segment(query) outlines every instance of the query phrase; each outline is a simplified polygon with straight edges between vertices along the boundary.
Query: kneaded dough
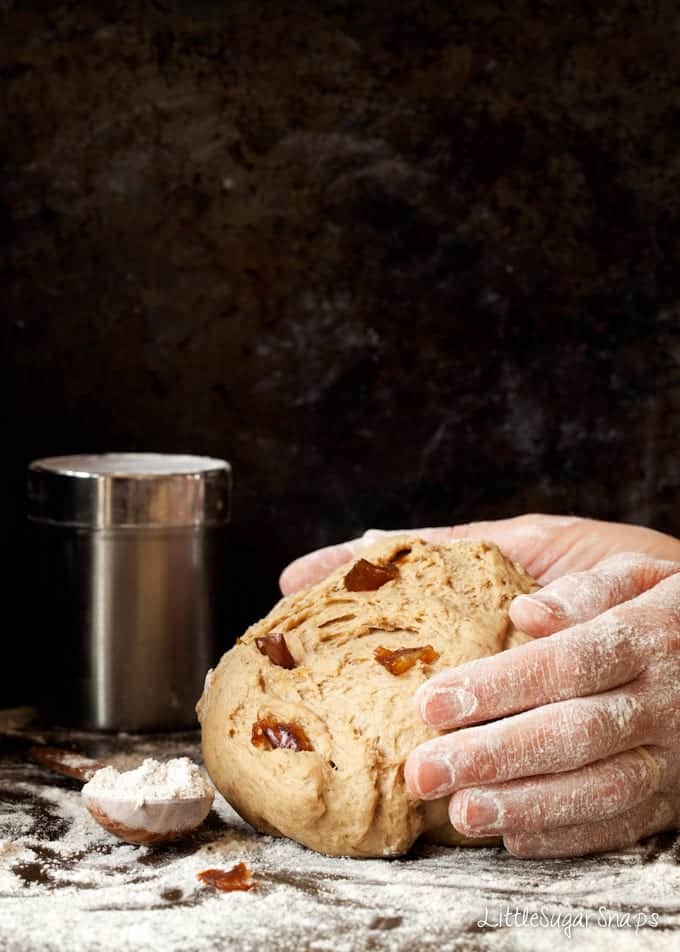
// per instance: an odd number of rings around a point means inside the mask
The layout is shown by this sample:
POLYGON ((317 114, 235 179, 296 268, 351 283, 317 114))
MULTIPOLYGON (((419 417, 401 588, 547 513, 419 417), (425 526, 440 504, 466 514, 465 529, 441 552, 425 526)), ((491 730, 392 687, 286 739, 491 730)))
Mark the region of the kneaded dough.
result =
POLYGON ((282 599, 264 619, 249 628, 206 680, 206 687, 197 705, 206 767, 215 785, 242 817, 260 832, 284 835, 324 854, 364 857, 389 856, 405 853, 420 835, 453 846, 464 841, 447 820, 448 798, 427 802, 415 800, 406 791, 403 772, 404 760, 417 745, 439 733, 423 725, 411 702, 417 687, 437 672, 530 640, 509 620, 508 607, 514 595, 534 591, 538 586, 520 566, 507 560, 493 543, 464 541, 438 546, 407 535, 382 539, 361 556, 375 565, 394 567, 397 576, 373 591, 349 591, 344 583, 352 564, 343 565, 318 584, 282 599), (253 743, 253 725, 266 720, 301 726, 313 750, 266 749, 253 743), (440 656, 429 665, 421 660, 403 674, 395 675, 375 659, 375 650, 431 646, 440 656), (277 665, 259 650, 254 639, 282 633, 296 666, 290 669, 277 665))

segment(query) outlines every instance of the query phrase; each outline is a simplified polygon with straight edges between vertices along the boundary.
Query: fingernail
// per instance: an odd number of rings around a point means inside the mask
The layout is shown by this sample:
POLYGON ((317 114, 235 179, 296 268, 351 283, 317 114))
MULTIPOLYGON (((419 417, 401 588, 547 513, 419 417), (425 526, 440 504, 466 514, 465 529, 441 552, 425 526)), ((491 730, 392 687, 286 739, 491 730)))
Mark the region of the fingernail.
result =
POLYGON ((414 778, 416 791, 422 799, 435 799, 445 795, 451 791, 455 776, 451 764, 446 760, 438 758, 421 761, 416 769, 414 778))
POLYGON ((467 800, 464 809, 462 818, 466 827, 477 829, 493 829, 499 818, 499 811, 495 798, 491 795, 484 793, 476 793, 467 800))
POLYGON ((564 617, 564 609, 561 603, 552 597, 540 595, 536 596, 530 595, 519 595, 514 600, 514 605, 530 607, 551 618, 560 618, 564 617))
POLYGON ((460 720, 474 713, 478 706, 478 700, 476 696, 463 688, 437 687, 425 686, 419 696, 418 700, 420 715, 425 722, 435 727, 444 726, 452 726, 460 720))

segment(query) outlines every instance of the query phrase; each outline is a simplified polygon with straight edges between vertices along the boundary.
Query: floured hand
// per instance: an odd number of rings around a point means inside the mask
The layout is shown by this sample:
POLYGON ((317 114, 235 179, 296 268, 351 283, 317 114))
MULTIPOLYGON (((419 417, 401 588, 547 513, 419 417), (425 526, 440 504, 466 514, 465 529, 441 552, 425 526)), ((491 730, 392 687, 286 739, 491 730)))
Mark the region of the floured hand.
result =
POLYGON ((460 538, 493 541, 500 547, 506 556, 522 564, 542 585, 570 572, 590 569, 608 555, 624 552, 633 552, 661 559, 680 560, 680 541, 670 536, 642 527, 573 517, 528 514, 509 519, 471 523, 449 527, 402 529, 388 531, 371 529, 358 538, 308 553, 287 566, 280 578, 281 591, 286 595, 319 581, 341 564, 361 556, 364 550, 384 535, 410 532, 428 541, 440 544, 460 538))
MULTIPOLYGON (((577 855, 627 846, 646 835, 678 827, 680 819, 680 541, 644 528, 561 517, 525 516, 516 519, 414 531, 433 542, 462 537, 485 538, 495 542, 547 586, 540 593, 515 599, 510 610, 514 623, 536 637, 552 636, 439 674, 420 689, 415 702, 424 721, 439 729, 465 728, 422 745, 408 757, 406 780, 413 794, 428 800, 451 794, 450 815, 454 827, 470 836, 502 835, 509 851, 521 856, 577 855)), ((281 578, 284 592, 316 580, 336 565, 357 555, 375 532, 366 537, 310 555, 289 567, 281 578)))

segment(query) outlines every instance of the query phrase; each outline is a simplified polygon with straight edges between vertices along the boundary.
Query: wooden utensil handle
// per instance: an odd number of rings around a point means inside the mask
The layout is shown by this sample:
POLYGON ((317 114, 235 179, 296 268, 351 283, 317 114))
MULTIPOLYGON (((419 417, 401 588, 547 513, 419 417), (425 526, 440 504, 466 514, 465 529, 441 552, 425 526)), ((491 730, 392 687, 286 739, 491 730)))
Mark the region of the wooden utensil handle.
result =
POLYGON ((33 746, 28 750, 31 758, 42 765, 61 774, 80 781, 84 783, 88 782, 97 771, 105 766, 102 762, 64 749, 40 745, 42 746, 33 746))

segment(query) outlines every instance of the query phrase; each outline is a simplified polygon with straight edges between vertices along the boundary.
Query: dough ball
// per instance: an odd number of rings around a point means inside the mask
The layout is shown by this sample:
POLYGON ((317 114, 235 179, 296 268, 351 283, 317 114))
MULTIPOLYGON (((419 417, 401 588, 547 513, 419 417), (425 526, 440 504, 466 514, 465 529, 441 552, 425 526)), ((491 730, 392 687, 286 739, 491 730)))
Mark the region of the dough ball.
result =
POLYGON ((522 568, 506 559, 495 545, 467 540, 438 546, 407 535, 382 539, 354 563, 344 565, 318 584, 282 599, 263 620, 249 628, 209 676, 197 709, 201 723, 205 764, 214 783, 239 814, 260 832, 284 835, 325 854, 364 857, 404 854, 423 833, 437 842, 453 844, 464 841, 447 820, 448 797, 428 803, 411 799, 406 790, 402 768, 409 753, 419 744, 439 733, 423 725, 411 702, 417 687, 437 672, 530 640, 509 620, 508 607, 513 597, 539 587, 522 568))

